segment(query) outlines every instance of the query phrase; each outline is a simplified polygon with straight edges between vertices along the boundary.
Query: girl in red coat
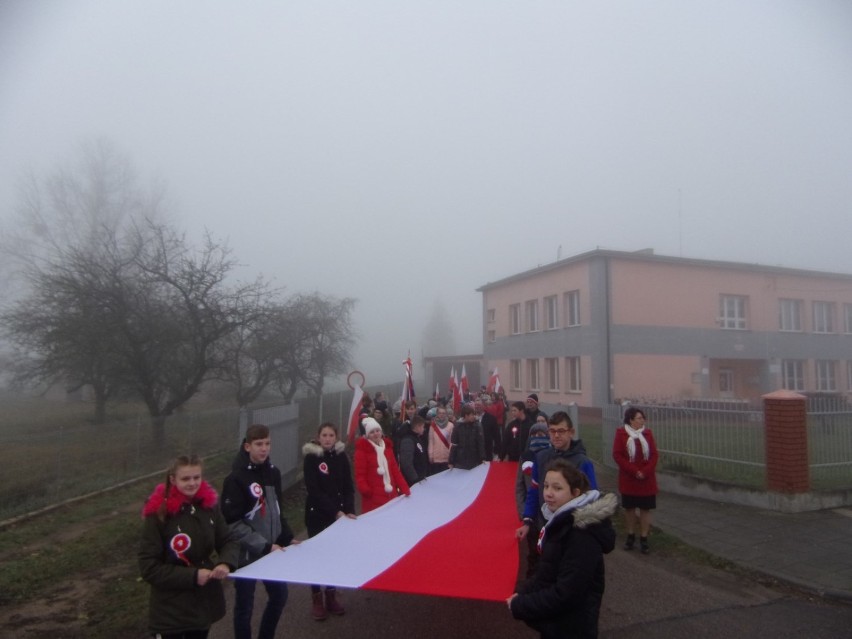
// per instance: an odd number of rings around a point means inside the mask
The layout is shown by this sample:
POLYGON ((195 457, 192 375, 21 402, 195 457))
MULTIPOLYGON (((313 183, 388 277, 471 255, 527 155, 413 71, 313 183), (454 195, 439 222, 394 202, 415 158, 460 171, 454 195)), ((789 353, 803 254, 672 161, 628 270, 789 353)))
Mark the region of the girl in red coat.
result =
POLYGON ((657 484, 655 470, 658 459, 658 453, 652 433, 645 425, 645 415, 641 409, 630 407, 625 412, 623 427, 616 431, 613 446, 613 457, 619 469, 618 483, 625 515, 627 538, 624 548, 631 551, 635 544, 635 531, 638 523, 640 534, 640 547, 643 554, 649 554, 648 536, 651 524, 651 512, 656 506, 657 484))
POLYGON ((410 489, 395 459, 390 439, 383 437, 381 426, 375 419, 368 417, 361 421, 365 431, 365 436, 357 439, 355 443, 355 476, 357 488, 362 498, 362 513, 366 513, 388 502, 399 494, 410 495, 410 489))

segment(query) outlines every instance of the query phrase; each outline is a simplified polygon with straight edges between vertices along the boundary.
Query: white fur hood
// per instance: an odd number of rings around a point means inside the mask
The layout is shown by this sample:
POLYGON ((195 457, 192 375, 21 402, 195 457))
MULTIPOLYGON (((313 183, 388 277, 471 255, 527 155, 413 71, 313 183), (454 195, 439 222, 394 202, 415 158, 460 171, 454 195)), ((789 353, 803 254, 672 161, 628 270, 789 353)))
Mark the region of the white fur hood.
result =
MULTIPOLYGON (((304 456, 313 455, 319 457, 323 456, 324 450, 320 444, 316 440, 311 440, 303 445, 302 452, 304 456)), ((333 453, 340 454, 345 450, 345 444, 338 440, 334 446, 333 453)))
POLYGON ((576 528, 585 528, 591 525, 597 524, 614 515, 618 506, 618 497, 613 493, 606 493, 596 500, 572 512, 574 520, 573 526, 576 528))

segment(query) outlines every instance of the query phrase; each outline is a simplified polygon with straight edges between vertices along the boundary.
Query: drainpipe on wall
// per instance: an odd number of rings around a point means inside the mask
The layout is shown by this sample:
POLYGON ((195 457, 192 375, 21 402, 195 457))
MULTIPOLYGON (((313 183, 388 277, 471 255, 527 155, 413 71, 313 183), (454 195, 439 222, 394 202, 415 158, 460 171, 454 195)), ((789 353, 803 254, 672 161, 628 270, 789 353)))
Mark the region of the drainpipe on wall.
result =
POLYGON ((605 267, 605 336, 606 370, 607 390, 606 395, 608 404, 612 404, 612 390, 613 386, 612 373, 612 360, 611 345, 610 341, 611 337, 610 332, 611 322, 610 271, 610 257, 604 257, 605 267))

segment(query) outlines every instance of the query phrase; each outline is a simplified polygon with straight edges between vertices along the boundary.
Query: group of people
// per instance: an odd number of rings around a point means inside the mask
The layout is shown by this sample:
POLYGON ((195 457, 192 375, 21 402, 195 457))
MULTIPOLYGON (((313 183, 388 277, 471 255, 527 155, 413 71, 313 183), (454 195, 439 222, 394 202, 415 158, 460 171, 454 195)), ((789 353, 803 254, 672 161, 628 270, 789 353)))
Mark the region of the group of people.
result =
MULTIPOLYGON (((410 487, 430 475, 451 468, 470 469, 483 462, 503 459, 519 462, 515 490, 521 524, 514 533, 526 546, 528 577, 506 602, 512 615, 540 632, 542 637, 595 637, 604 586, 604 556, 615 547, 615 533, 611 520, 619 505, 615 495, 599 492, 592 463, 569 415, 561 410, 548 417, 538 409, 538 398, 532 395, 524 402, 513 403, 489 455, 486 434, 484 397, 463 406, 455 423, 444 405, 427 406, 425 412, 412 401, 400 406, 400 415, 385 428, 375 414, 361 417, 361 435, 354 444, 354 473, 336 425, 321 424, 314 439, 304 444, 305 524, 309 538, 318 534, 342 517, 355 518, 355 489, 360 493, 362 514, 379 507, 396 497, 411 495, 410 487)), ((138 560, 142 576, 150 585, 149 626, 154 637, 204 639, 211 625, 226 614, 222 582, 234 570, 298 542, 284 516, 281 473, 269 460, 271 441, 268 427, 254 424, 249 429, 219 496, 202 477, 202 462, 196 457, 178 456, 143 508, 144 525, 138 560)), ((641 409, 629 408, 613 443, 613 457, 619 468, 619 485, 627 535, 624 548, 632 551, 639 531, 639 549, 647 554, 652 511, 655 507, 657 449, 641 409)), ((235 578, 234 634, 237 639, 250 639, 256 581, 235 578)), ((257 637, 272 639, 289 595, 286 582, 263 581, 268 596, 257 637)), ((346 612, 333 586, 312 585, 311 615, 318 621, 346 612)))

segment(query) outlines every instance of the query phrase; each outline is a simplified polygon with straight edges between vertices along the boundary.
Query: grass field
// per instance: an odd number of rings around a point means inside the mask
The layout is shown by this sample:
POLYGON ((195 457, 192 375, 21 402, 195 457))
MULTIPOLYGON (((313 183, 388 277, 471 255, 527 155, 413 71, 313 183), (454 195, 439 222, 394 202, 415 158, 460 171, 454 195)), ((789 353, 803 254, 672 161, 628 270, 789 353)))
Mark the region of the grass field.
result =
MULTIPOLYGON (((140 508, 155 485, 164 479, 157 477, 89 498, 5 528, 0 537, 0 636, 11 636, 10 630, 22 622, 14 620, 13 610, 36 605, 41 617, 48 618, 53 614, 64 629, 58 635, 56 629, 43 636, 103 639, 145 635, 149 587, 139 577, 136 554, 141 526, 140 508), (74 619, 69 619, 62 598, 70 591, 76 598, 74 619)), ((205 460, 205 479, 219 490, 231 464, 233 453, 219 455, 205 460)), ((294 530, 301 530, 303 521, 303 489, 300 483, 288 491, 286 516, 294 530)))

